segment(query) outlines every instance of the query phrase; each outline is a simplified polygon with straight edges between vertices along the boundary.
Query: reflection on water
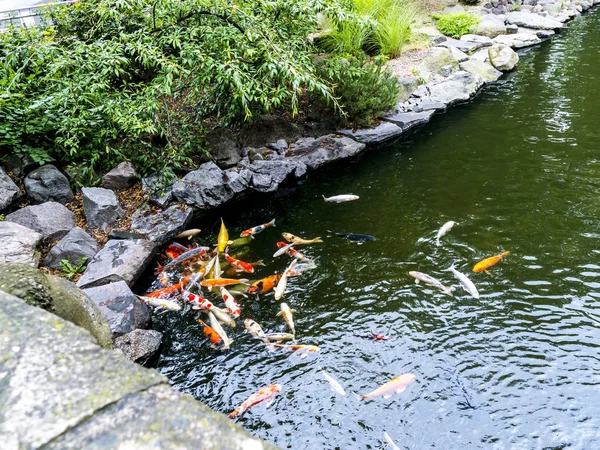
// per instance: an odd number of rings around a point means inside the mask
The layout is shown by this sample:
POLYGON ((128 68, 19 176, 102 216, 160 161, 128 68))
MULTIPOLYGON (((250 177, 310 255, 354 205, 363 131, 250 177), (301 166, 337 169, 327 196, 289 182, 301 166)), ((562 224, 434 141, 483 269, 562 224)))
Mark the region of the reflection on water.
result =
MULTIPOLYGON (((468 105, 455 108, 406 141, 311 175, 303 185, 271 197, 258 197, 223 214, 232 235, 277 216, 277 228, 260 233, 249 246, 246 261, 264 259, 267 265, 256 272, 259 277, 282 271, 289 260, 271 258, 282 231, 292 232, 306 238, 322 236, 326 243, 302 249, 318 262, 318 269, 290 280, 284 300, 294 309, 298 343, 319 345, 322 352, 303 358, 293 354, 269 351, 245 334, 241 323, 230 333, 235 342, 228 353, 215 352, 207 346, 192 313, 160 312, 154 321, 167 340, 157 367, 181 390, 228 414, 258 388, 277 382, 284 387, 269 409, 259 404, 236 421, 285 449, 384 449, 384 430, 404 449, 488 449, 600 448, 600 292, 599 163, 600 139, 597 76, 600 71, 600 14, 597 10, 574 23, 553 42, 523 56, 518 71, 468 105), (334 376, 348 392, 366 393, 403 372, 416 373, 418 380, 393 398, 359 402, 352 394, 342 397, 332 391, 320 368, 334 376), (444 284, 457 283, 446 270, 453 262, 476 283, 482 298, 475 300, 458 287, 453 299, 435 288, 415 284, 407 271, 418 270, 440 279, 444 284), (488 274, 471 272, 473 263, 508 249, 512 252, 488 274), (327 235, 327 230, 374 235, 378 240, 359 245, 327 235), (360 194, 361 200, 340 204, 324 203, 320 195, 360 194), (458 223, 437 247, 434 243, 436 230, 449 219, 458 223), (390 335, 390 342, 374 342, 353 334, 373 332, 390 335)), ((272 293, 255 300, 241 300, 242 318, 251 317, 268 330, 286 330, 272 293)), ((198 236, 199 242, 213 243, 219 222, 198 224, 206 233, 198 236)))

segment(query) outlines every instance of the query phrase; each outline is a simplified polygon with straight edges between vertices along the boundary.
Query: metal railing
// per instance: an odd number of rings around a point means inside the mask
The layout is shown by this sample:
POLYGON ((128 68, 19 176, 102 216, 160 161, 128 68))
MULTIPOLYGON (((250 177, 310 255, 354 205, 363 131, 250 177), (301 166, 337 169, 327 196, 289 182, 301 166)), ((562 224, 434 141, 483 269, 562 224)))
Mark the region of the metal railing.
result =
POLYGON ((39 16, 42 14, 43 10, 49 6, 64 6, 73 4, 78 2, 80 0, 66 0, 68 1, 52 2, 8 10, 0 10, 0 31, 11 25, 17 27, 28 27, 37 25, 40 21, 39 16))

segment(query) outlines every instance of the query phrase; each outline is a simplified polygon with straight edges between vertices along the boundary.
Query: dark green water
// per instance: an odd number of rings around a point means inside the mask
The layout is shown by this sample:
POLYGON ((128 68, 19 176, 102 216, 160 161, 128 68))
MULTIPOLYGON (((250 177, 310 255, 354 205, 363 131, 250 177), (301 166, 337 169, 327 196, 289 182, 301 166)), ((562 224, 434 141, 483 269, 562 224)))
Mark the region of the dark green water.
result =
MULTIPOLYGON (((269 409, 260 404, 236 420, 252 432, 287 449, 382 449, 385 430, 402 449, 600 449, 600 11, 596 10, 573 23, 553 41, 522 55, 518 70, 470 103, 437 117, 411 139, 313 174, 299 188, 287 190, 274 197, 259 197, 223 214, 232 235, 276 217, 278 226, 257 236, 242 259, 268 262, 257 274, 264 276, 284 270, 288 257, 272 258, 280 232, 292 232, 308 238, 327 235, 326 230, 372 234, 378 239, 359 246, 334 237, 303 251, 316 260, 319 268, 301 277, 291 279, 284 300, 294 308, 298 343, 319 345, 322 352, 305 357, 269 351, 242 332, 243 324, 229 334, 235 342, 227 354, 208 349, 192 313, 160 313, 155 321, 167 341, 157 366, 177 387, 227 414, 258 388, 277 382, 284 388, 269 409), (342 397, 331 391, 318 369, 324 368, 349 391, 364 393, 405 372, 415 373, 418 379, 402 394, 360 403, 351 395, 342 397), (482 297, 477 301, 458 287, 453 298, 413 282, 406 272, 418 269, 451 284, 456 281, 445 269, 453 262, 476 283, 482 297), (513 252, 488 275, 470 272, 478 260, 504 250, 513 252), (342 204, 325 203, 320 195, 360 194, 360 201, 342 204), (433 242, 435 231, 449 219, 459 222, 438 247, 433 242), (390 342, 374 342, 354 336, 354 332, 384 332, 392 338, 390 342)), ((242 318, 251 317, 268 330, 286 330, 272 293, 255 300, 242 300, 242 318)), ((216 221, 202 222, 199 243, 215 242, 216 221)))

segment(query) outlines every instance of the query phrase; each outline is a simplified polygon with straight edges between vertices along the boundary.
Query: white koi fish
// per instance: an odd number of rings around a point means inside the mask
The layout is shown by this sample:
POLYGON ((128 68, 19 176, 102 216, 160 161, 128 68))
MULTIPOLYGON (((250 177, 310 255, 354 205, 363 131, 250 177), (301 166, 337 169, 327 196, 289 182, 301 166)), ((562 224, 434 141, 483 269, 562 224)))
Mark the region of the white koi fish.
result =
POLYGON ((438 231, 436 237, 436 245, 440 246, 440 238, 447 234, 452 228, 456 223, 453 221, 447 221, 438 231))
POLYGON ((290 244, 283 246, 277 251, 273 254, 273 257, 277 257, 285 253, 289 250, 291 250, 294 245, 295 245, 294 243, 290 243, 290 244))
POLYGON ((426 284, 435 287, 439 289, 443 292, 448 295, 453 296, 451 289, 443 285, 440 281, 435 278, 423 273, 416 271, 410 271, 408 274, 415 278, 415 283, 417 284, 421 281, 426 284))
POLYGON ((293 321, 293 317, 292 313, 296 313, 296 310, 290 309, 288 305, 285 303, 281 303, 281 311, 276 315, 282 315, 288 326, 292 332, 292 333, 295 337, 295 326, 293 321))
POLYGON ((289 276, 288 271, 294 267, 298 260, 294 260, 290 265, 284 272, 279 281, 275 290, 275 300, 280 300, 286 290, 288 277, 289 276))
POLYGON ((351 201, 359 199, 359 196, 355 195, 348 194, 346 195, 340 195, 328 197, 323 196, 323 197, 326 202, 334 202, 338 203, 351 201))
POLYGON ((345 390, 343 388, 333 377, 323 370, 321 370, 321 372, 325 378, 330 384, 332 390, 338 393, 343 396, 347 395, 346 394, 345 390))
POLYGON ((464 290, 477 299, 479 298, 479 294, 473 282, 464 274, 456 270, 453 263, 451 267, 447 270, 451 271, 456 279, 458 279, 460 283, 464 290))
POLYGON ((163 308, 169 310, 176 311, 181 310, 181 306, 177 303, 173 301, 159 298, 154 298, 142 296, 137 296, 137 298, 149 305, 154 307, 158 307, 163 308))
POLYGON ((202 231, 199 229, 189 229, 175 236, 177 238, 186 238, 189 240, 193 239, 191 238, 202 231))
POLYGON ((387 443, 388 443, 392 450, 400 450, 400 449, 393 441, 389 435, 385 432, 384 433, 384 437, 387 443))
POLYGON ((210 327, 216 332, 217 332, 222 339, 224 344, 222 349, 229 349, 232 341, 228 336, 215 316, 212 312, 208 312, 208 318, 210 327))

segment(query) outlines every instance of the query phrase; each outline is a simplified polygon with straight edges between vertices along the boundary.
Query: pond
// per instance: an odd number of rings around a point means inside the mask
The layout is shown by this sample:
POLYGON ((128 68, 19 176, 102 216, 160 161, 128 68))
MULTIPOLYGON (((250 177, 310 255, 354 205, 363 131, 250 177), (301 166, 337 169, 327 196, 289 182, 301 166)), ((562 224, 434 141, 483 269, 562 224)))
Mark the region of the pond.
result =
MULTIPOLYGON (((156 367, 179 388, 226 415, 260 388, 277 382, 284 388, 268 409, 261 403, 234 420, 253 433, 285 449, 385 449, 384 431, 403 449, 485 449, 600 448, 600 87, 600 11, 596 10, 574 22, 551 42, 523 54, 518 69, 469 103, 438 116, 407 140, 310 174, 302 185, 281 191, 274 196, 256 197, 221 212, 231 236, 275 218, 277 225, 256 236, 249 245, 231 252, 246 261, 265 260, 252 279, 282 272, 290 261, 287 256, 272 258, 283 231, 307 238, 322 237, 325 243, 297 248, 316 261, 317 268, 289 281, 283 300, 294 309, 297 343, 319 345, 320 352, 306 355, 271 350, 245 332, 241 319, 235 329, 225 328, 234 341, 229 352, 210 349, 195 318, 203 316, 193 311, 156 313, 154 324, 165 336, 165 345, 156 367), (351 392, 366 393, 404 372, 416 374, 416 381, 393 397, 359 401, 351 392), (435 288, 416 284, 407 272, 417 269, 455 286, 453 298, 435 288), (470 297, 446 269, 453 263, 476 284, 481 298, 470 297), (508 249, 512 253, 486 273, 472 273, 475 262, 508 249), (372 234, 377 240, 358 245, 327 232, 372 234), (341 204, 324 202, 322 195, 357 194, 361 199, 341 204), (321 369, 333 376, 347 391, 346 397, 332 391, 321 369), (449 219, 458 222, 435 246, 435 232, 449 219), (377 342, 360 336, 373 332, 386 334, 391 340, 377 342)), ((251 317, 269 331, 287 330, 272 293, 240 300, 243 319, 251 317)), ((201 245, 215 244, 220 221, 218 216, 192 224, 204 230, 196 238, 201 245)))

